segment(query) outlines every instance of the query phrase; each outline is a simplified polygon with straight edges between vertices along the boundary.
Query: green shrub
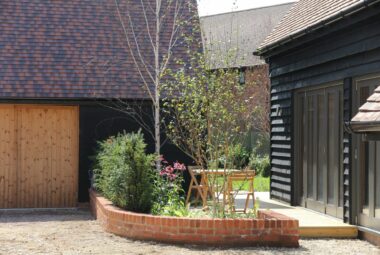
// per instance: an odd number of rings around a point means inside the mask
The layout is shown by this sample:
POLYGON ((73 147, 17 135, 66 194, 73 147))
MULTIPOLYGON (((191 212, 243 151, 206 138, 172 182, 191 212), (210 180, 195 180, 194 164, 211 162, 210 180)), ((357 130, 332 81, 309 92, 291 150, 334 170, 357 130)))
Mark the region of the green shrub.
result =
POLYGON ((265 177, 270 177, 271 173, 271 168, 270 159, 268 155, 267 155, 263 157, 262 164, 262 176, 265 177))
POLYGON ((212 169, 219 168, 224 168, 225 165, 227 168, 231 168, 242 169, 248 166, 250 155, 248 151, 240 144, 235 144, 237 145, 232 146, 229 150, 228 160, 227 161, 225 155, 221 156, 218 160, 217 162, 209 162, 208 168, 212 169))
POLYGON ((271 169, 269 156, 267 155, 263 156, 259 156, 254 153, 252 153, 250 158, 249 165, 250 168, 255 170, 257 175, 259 175, 265 177, 269 177, 270 175, 270 169, 271 169))
POLYGON ((231 162, 233 168, 242 169, 248 166, 250 155, 248 151, 240 144, 235 144, 237 145, 233 146, 230 152, 230 156, 231 162))
POLYGON ((263 157, 269 154, 270 144, 270 136, 265 134, 258 134, 256 138, 256 139, 252 153, 253 154, 258 156, 263 157))
POLYGON ((99 150, 96 156, 96 168, 94 171, 94 187, 117 206, 130 211, 145 213, 150 213, 153 204, 154 180, 155 171, 153 169, 155 155, 148 155, 145 153, 146 145, 144 142, 143 136, 140 131, 137 133, 125 134, 119 134, 104 141, 99 143, 99 150))

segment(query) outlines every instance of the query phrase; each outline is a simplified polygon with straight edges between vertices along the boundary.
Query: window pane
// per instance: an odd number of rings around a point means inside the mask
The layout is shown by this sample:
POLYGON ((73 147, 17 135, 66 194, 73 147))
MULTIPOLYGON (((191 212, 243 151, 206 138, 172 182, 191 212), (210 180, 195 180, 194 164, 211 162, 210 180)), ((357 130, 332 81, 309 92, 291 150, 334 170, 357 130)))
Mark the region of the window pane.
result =
POLYGON ((361 164, 361 169, 362 169, 360 178, 361 186, 361 193, 362 209, 362 213, 367 214, 368 216, 369 212, 368 202, 369 188, 369 184, 368 180, 369 176, 369 143, 367 142, 363 142, 362 144, 361 157, 362 158, 364 159, 361 164))
MULTIPOLYGON (((370 151, 369 150, 369 143, 367 142, 361 142, 360 147, 360 156, 359 158, 361 159, 360 164, 360 186, 362 210, 361 210, 363 214, 365 214, 369 215, 369 206, 368 202, 369 194, 369 155, 370 151)), ((366 100, 369 96, 369 87, 364 87, 360 88, 360 105, 363 105, 366 101, 366 100)))

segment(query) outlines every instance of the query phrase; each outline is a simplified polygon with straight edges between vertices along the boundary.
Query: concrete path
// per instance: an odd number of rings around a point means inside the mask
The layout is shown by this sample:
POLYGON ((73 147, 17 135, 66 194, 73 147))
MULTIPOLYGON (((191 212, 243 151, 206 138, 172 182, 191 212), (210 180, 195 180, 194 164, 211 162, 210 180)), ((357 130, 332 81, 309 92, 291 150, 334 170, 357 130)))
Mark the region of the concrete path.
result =
MULTIPOLYGON (((332 217, 301 207, 292 207, 286 204, 270 199, 269 192, 255 192, 255 196, 259 204, 259 209, 269 209, 299 220, 300 231, 301 237, 337 237, 356 238, 358 233, 357 228, 358 227, 343 223, 343 220, 332 217)), ((236 198, 236 206, 239 208, 244 208, 245 196, 239 194, 236 198)))

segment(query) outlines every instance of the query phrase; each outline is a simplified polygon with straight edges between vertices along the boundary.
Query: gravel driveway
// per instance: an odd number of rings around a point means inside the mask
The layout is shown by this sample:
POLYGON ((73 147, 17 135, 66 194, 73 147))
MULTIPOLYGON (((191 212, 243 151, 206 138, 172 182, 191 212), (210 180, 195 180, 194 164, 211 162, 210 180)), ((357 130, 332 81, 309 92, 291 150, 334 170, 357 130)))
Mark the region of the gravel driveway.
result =
POLYGON ((213 249, 204 247, 167 245, 154 243, 133 241, 103 232, 101 228, 87 210, 72 211, 26 212, 0 212, 0 254, 119 254, 171 254, 175 255, 186 254, 264 254, 346 254, 380 254, 380 250, 374 246, 366 242, 358 240, 337 240, 333 239, 325 240, 301 240, 299 249, 277 249, 261 247, 257 248, 227 249, 213 249))

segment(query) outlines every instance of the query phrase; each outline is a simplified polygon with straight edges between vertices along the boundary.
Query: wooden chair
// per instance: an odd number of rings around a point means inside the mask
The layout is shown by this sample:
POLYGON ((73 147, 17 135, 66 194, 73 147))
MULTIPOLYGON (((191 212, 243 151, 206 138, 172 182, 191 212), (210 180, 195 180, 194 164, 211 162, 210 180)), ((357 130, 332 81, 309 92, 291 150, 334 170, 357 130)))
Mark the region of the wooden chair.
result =
POLYGON ((186 201, 186 205, 189 205, 192 192, 193 191, 197 192, 196 193, 196 198, 195 202, 198 202, 200 197, 202 201, 202 206, 205 207, 207 206, 207 202, 208 186, 205 179, 204 173, 200 172, 197 173, 192 170, 199 169, 198 167, 190 166, 189 165, 188 169, 191 179, 189 189, 187 195, 186 201), (200 176, 200 181, 199 183, 197 177, 200 176))
POLYGON ((247 213, 247 211, 249 207, 249 201, 251 196, 252 198, 252 209, 256 210, 255 209, 254 183, 255 171, 250 171, 246 173, 232 173, 229 177, 228 175, 227 184, 227 193, 229 205, 230 212, 240 212, 247 213), (238 193, 239 190, 234 190, 233 185, 234 187, 234 183, 241 183, 243 182, 248 182, 249 186, 249 190, 244 193, 246 194, 245 205, 244 209, 236 209, 235 202, 235 197, 238 193))

